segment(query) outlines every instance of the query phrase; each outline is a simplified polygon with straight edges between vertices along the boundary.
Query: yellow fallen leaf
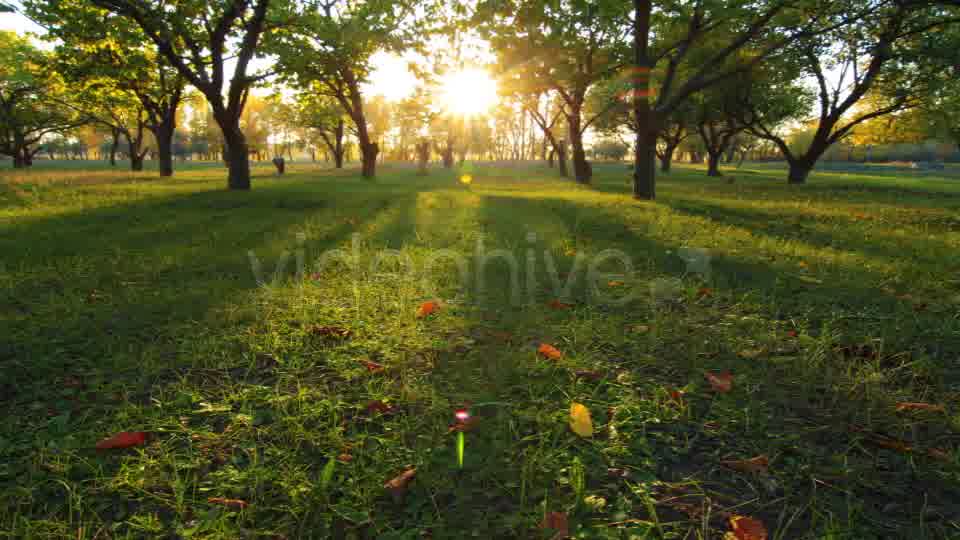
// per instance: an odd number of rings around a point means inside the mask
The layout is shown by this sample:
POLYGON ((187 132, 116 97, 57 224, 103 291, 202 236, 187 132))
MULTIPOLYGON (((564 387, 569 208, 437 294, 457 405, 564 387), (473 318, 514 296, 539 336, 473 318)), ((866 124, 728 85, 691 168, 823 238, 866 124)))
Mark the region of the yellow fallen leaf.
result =
POLYGON ((576 434, 582 437, 592 437, 593 433, 593 426, 589 410, 584 405, 574 402, 570 406, 570 427, 576 434))

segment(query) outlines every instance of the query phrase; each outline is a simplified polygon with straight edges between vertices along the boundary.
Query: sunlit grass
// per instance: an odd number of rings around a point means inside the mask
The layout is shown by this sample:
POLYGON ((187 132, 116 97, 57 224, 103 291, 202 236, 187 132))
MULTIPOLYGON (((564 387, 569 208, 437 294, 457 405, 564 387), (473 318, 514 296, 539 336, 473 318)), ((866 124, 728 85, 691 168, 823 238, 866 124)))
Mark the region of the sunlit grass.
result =
POLYGON ((236 538, 246 536, 408 538, 536 538, 544 512, 567 512, 572 532, 594 538, 717 537, 725 528, 725 512, 755 516, 778 538, 954 537, 957 531, 958 374, 960 283, 960 198, 950 178, 901 179, 882 172, 870 176, 819 174, 805 187, 785 186, 782 171, 746 165, 732 185, 685 167, 662 179, 657 203, 632 201, 625 166, 596 164, 597 184, 589 189, 558 179, 550 169, 476 166, 468 190, 453 170, 420 177, 409 167, 383 166, 376 183, 314 165, 293 163, 285 179, 257 166, 251 193, 228 193, 219 164, 185 166, 174 178, 43 164, 33 171, 0 173, 0 367, 0 408, 0 533, 12 537, 157 537, 236 538), (424 268, 439 249, 471 257, 481 237, 486 249, 552 255, 566 272, 576 256, 614 248, 630 254, 636 269, 610 290, 638 287, 640 299, 622 307, 592 303, 585 282, 574 287, 569 309, 552 309, 546 271, 537 267, 538 286, 511 303, 506 265, 490 264, 481 296, 472 277, 464 288, 454 265, 437 261, 432 272, 409 280, 400 261, 424 268), (90 450, 98 439, 123 430, 151 431, 153 438, 144 448, 101 455, 90 450), (710 280, 684 273, 683 247, 709 248, 713 256, 710 280), (585 440, 570 433, 567 418, 571 400, 589 407, 597 435, 585 440), (467 436, 461 469, 452 412, 466 406, 480 419, 467 436), (743 475, 718 464, 764 454, 771 459, 768 475, 743 475), (646 291, 652 280, 679 277, 678 296, 657 304, 646 291), (382 485, 411 465, 417 476, 399 501, 388 495, 382 485), (704 371, 733 371, 734 391, 716 396, 704 379, 704 371), (904 401, 945 404, 947 413, 896 413, 904 401), (358 258, 355 270, 344 260, 315 265, 332 248, 358 258), (439 298, 443 307, 427 319, 414 316, 421 302, 439 298), (537 358, 540 343, 550 343, 564 353, 556 363, 537 358), (259 260, 269 283, 258 287, 249 263, 250 252, 259 260), (877 445, 881 434, 914 447, 907 453, 877 445), (243 511, 210 504, 213 497, 245 500, 243 511), (285 251, 292 261, 276 282, 269 280, 285 251), (346 339, 326 337, 317 327, 349 329, 346 339), (308 264, 302 280, 293 272, 298 249, 308 264), (384 402, 388 413, 370 412, 372 402, 384 402), (384 366, 383 372, 370 372, 363 360, 384 366))

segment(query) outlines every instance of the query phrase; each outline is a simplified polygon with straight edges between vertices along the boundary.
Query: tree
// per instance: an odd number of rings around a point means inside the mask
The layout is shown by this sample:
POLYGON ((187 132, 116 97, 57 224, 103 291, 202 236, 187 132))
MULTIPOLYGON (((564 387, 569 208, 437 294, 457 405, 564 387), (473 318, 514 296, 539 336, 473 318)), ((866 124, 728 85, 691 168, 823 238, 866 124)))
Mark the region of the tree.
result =
POLYGON ((88 119, 61 105, 62 100, 69 99, 62 79, 51 71, 49 55, 35 48, 26 38, 22 38, 11 32, 0 32, 0 155, 12 156, 14 169, 32 165, 32 159, 41 148, 38 143, 48 134, 62 132, 86 123, 88 119))
POLYGON ((311 87, 316 91, 337 101, 353 123, 355 136, 360 148, 362 163, 362 173, 365 178, 374 178, 376 174, 376 163, 380 148, 371 135, 364 107, 365 102, 361 85, 368 77, 372 69, 371 58, 378 51, 398 51, 415 46, 422 32, 413 17, 414 5, 409 1, 373 0, 357 3, 333 0, 325 0, 291 8, 289 17, 297 23, 269 34, 269 51, 277 55, 277 65, 284 77, 299 87, 311 87))
POLYGON ((948 9, 928 7, 920 3, 896 2, 878 2, 870 17, 858 19, 855 24, 837 27, 826 35, 827 39, 803 41, 796 44, 792 51, 797 57, 804 72, 815 80, 816 111, 812 123, 815 127, 809 143, 800 149, 791 146, 770 122, 765 122, 763 113, 756 113, 754 102, 747 103, 750 114, 745 120, 753 134, 776 144, 789 166, 788 183, 803 184, 816 163, 831 146, 849 136, 855 127, 866 121, 918 106, 922 97, 929 94, 928 84, 938 71, 937 63, 915 57, 909 46, 909 38, 956 21, 948 9), (871 99, 866 102, 862 98, 872 94, 871 99))
MULTIPOLYGON (((527 87, 524 93, 537 95, 552 89, 563 103, 562 113, 566 121, 575 178, 579 183, 589 183, 592 175, 584 150, 583 135, 600 114, 584 118, 584 108, 589 90, 596 83, 612 76, 624 66, 626 61, 627 7, 623 2, 595 2, 536 0, 492 0, 485 3, 477 18, 487 27, 486 34, 497 51, 502 69, 527 87)), ((534 116, 542 130, 548 124, 546 118, 534 116)))
POLYGON ((47 39, 57 43, 58 70, 74 83, 92 79, 110 79, 116 88, 136 96, 145 115, 144 126, 151 131, 156 141, 160 176, 173 176, 172 141, 176 127, 177 112, 181 104, 186 81, 166 60, 150 47, 145 35, 138 27, 123 23, 122 19, 101 8, 89 3, 48 0, 25 0, 23 4, 28 15, 47 30, 47 39))
MULTIPOLYGON (((184 0, 172 5, 162 0, 89 0, 94 4, 135 23, 156 47, 158 51, 180 75, 203 94, 212 109, 213 116, 222 131, 229 170, 227 186, 231 189, 246 190, 250 188, 250 171, 247 141, 240 127, 240 119, 252 85, 268 74, 248 75, 249 63, 256 53, 262 35, 267 28, 269 0, 184 0), (227 83, 226 72, 228 58, 233 66, 233 73, 227 83)), ((118 20, 111 24, 124 24, 118 20)))
POLYGON ((337 101, 319 92, 314 88, 308 88, 296 95, 293 111, 293 122, 317 135, 326 147, 335 164, 335 168, 339 169, 343 167, 345 150, 344 143, 345 128, 344 111, 337 101))

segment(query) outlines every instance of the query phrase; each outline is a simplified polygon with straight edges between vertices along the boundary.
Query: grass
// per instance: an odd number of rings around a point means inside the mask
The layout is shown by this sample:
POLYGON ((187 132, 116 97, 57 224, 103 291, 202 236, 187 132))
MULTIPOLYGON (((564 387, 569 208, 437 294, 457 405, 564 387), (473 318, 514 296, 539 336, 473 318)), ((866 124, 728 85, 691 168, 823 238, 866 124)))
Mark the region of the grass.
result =
POLYGON ((807 187, 786 186, 778 169, 746 166, 731 185, 684 166, 660 181, 657 203, 631 201, 623 165, 597 165, 595 186, 585 189, 557 179, 549 169, 477 167, 469 190, 443 170, 421 178, 408 169, 385 166, 377 182, 296 162, 283 180, 259 166, 251 193, 226 193, 221 166, 188 166, 174 178, 41 163, 34 170, 0 175, 0 503, 0 538, 550 538, 539 526, 548 512, 564 512, 577 539, 720 538, 732 513, 762 520, 774 539, 960 538, 960 319, 960 182, 947 177, 816 173, 807 187), (565 309, 554 309, 545 252, 567 273, 578 255, 595 255, 610 248, 631 257, 634 271, 592 286, 576 274, 565 309), (480 237, 486 250, 505 249, 520 260, 516 298, 504 262, 489 263, 478 288, 474 266, 464 287, 449 254, 472 257, 480 237), (149 444, 128 450, 94 452, 94 443, 119 431, 148 431, 149 444), (462 405, 481 418, 465 436, 463 469, 458 465, 453 413, 462 405), (580 439, 567 426, 573 401, 589 407, 596 435, 580 439), (691 247, 711 250, 710 276, 690 273, 680 256, 691 247), (742 473, 720 463, 766 455, 767 472, 742 473), (714 393, 704 376, 728 370, 734 375, 731 393, 714 393), (417 473, 407 490, 392 495, 383 485, 411 466, 417 473), (945 405, 945 412, 896 412, 900 401, 945 405), (539 343, 552 344, 564 354, 557 362, 536 355, 539 343), (440 298, 438 313, 417 319, 420 303, 440 298), (536 255, 535 285, 528 286, 525 256, 536 255), (635 294, 625 305, 598 301, 596 293, 619 297, 635 294), (209 502, 212 497, 244 500, 243 509, 209 502), (344 256, 317 267, 323 253, 337 247, 344 256), (251 271, 251 256, 260 262, 262 286, 251 271), (286 252, 287 270, 274 273, 286 252), (385 367, 368 371, 364 359, 385 367))

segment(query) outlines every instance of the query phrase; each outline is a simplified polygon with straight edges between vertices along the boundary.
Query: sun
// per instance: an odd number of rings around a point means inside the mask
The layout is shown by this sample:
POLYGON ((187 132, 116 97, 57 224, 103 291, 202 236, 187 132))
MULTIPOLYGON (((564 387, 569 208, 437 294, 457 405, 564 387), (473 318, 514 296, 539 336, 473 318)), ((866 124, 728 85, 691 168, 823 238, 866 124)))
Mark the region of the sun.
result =
POLYGON ((474 115, 486 112, 492 108, 498 100, 497 83, 485 70, 469 68, 447 74, 441 80, 441 102, 445 110, 454 114, 467 115, 474 115))

